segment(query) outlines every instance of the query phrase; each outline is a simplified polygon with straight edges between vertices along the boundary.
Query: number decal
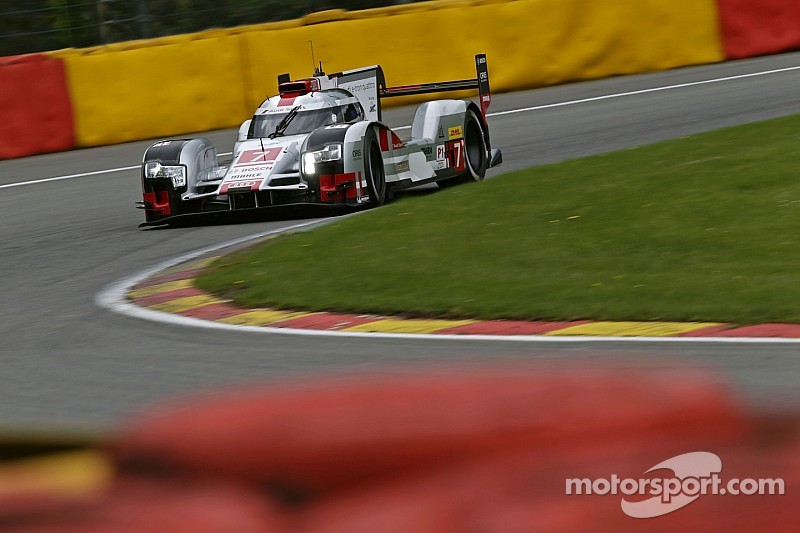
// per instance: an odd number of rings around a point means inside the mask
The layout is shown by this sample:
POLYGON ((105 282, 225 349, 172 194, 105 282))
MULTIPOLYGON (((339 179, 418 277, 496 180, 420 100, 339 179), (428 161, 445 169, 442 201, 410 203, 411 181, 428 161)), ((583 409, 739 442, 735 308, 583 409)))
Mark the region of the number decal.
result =
POLYGON ((240 166, 261 164, 268 163, 275 161, 281 152, 282 148, 270 148, 265 150, 244 150, 239 156, 236 162, 235 166, 240 166))
POLYGON ((454 166, 457 170, 463 168, 462 155, 462 146, 460 142, 458 142, 453 144, 454 160, 454 166))
POLYGON ((446 148, 448 165, 447 166, 457 171, 461 171, 465 169, 464 148, 464 143, 463 138, 459 140, 451 141, 446 144, 446 148))

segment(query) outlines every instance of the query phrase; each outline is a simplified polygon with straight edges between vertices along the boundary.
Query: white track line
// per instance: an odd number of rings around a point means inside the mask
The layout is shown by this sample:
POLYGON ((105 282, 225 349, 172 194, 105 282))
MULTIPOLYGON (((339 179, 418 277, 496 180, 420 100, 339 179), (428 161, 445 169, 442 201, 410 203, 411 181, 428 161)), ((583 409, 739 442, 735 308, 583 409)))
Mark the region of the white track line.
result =
POLYGON ((587 98, 576 100, 516 109, 492 113, 487 114, 489 117, 506 115, 574 105, 643 94, 679 89, 689 87, 723 82, 755 77, 800 70, 800 66, 790 67, 759 72, 685 83, 613 94, 587 98))
MULTIPOLYGON (((699 81, 645 89, 568 101, 509 110, 491 113, 487 113, 487 117, 494 117, 526 112, 536 111, 594 102, 625 97, 657 92, 672 90, 695 86, 710 84, 755 77, 800 70, 800 66, 784 68, 758 72, 699 81)), ((403 126, 393 129, 398 130, 410 129, 411 126, 403 126)))
MULTIPOLYGON (((619 337, 593 336, 495 335, 412 334, 353 332, 233 325, 158 311, 138 306, 127 300, 127 294, 136 284, 162 271, 190 261, 201 256, 268 237, 300 229, 334 222, 342 217, 300 223, 287 227, 240 238, 207 247, 173 258, 114 283, 97 294, 94 300, 98 306, 126 316, 172 325, 241 332, 262 333, 320 337, 335 337, 404 340, 491 341, 554 343, 621 342, 660 343, 747 344, 800 344, 800 339, 733 337, 619 337)), ((367 211, 362 211, 348 216, 354 216, 367 211)))
MULTIPOLYGON (((487 117, 494 117, 568 106, 638 95, 672 90, 696 86, 749 78, 800 70, 800 66, 783 68, 699 81, 652 88, 574 100, 497 112, 488 114, 487 117)), ((0 189, 71 179, 108 173, 138 169, 140 165, 82 173, 9 184, 0 185, 0 189)), ((410 129, 410 125, 392 128, 396 131, 410 129)), ((217 156, 224 156, 231 155, 231 153, 222 153, 217 156)))
POLYGON ((75 174, 41 179, 0 185, 0 189, 16 187, 28 185, 38 184, 56 181, 67 180, 77 178, 97 175, 131 170, 140 168, 140 164, 135 166, 123 167, 111 169, 89 172, 75 174))
MULTIPOLYGON (((22 182, 0 185, 0 189, 45 183, 49 182, 73 179, 76 178, 93 176, 102 174, 134 170, 141 168, 141 165, 137 165, 133 166, 130 166, 75 174, 34 180, 22 182)), ((232 155, 231 152, 218 154, 218 157, 232 155)))

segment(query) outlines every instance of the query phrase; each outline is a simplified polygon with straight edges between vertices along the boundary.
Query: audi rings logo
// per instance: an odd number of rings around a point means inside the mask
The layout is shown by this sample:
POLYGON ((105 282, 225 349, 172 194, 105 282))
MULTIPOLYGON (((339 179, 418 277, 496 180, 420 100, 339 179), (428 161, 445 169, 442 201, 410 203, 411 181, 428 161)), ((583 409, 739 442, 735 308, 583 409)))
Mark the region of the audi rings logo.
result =
POLYGON ((660 478, 621 479, 615 474, 608 479, 570 478, 566 480, 566 495, 613 495, 622 494, 621 507, 625 514, 634 518, 652 518, 664 515, 678 510, 697 500, 701 495, 725 495, 784 494, 785 488, 784 480, 780 478, 752 479, 731 479, 724 483, 720 477, 722 462, 720 457, 713 453, 700 451, 688 453, 673 457, 655 465, 644 472, 645 475, 658 470, 669 470, 674 474, 670 477, 660 478), (648 499, 640 500, 627 499, 626 497, 650 495, 648 499))

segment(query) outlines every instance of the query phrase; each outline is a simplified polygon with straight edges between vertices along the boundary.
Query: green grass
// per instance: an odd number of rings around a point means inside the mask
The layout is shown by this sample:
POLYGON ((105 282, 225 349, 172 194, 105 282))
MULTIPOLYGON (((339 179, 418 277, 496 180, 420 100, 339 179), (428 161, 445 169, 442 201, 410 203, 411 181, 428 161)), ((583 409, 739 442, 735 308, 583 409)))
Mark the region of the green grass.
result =
POLYGON ((639 148, 511 173, 483 182, 412 198, 310 231, 283 237, 220 259, 196 281, 201 288, 229 297, 244 306, 267 306, 431 316, 533 319, 692 320, 755 323, 770 321, 800 322, 800 115, 728 129, 639 148))

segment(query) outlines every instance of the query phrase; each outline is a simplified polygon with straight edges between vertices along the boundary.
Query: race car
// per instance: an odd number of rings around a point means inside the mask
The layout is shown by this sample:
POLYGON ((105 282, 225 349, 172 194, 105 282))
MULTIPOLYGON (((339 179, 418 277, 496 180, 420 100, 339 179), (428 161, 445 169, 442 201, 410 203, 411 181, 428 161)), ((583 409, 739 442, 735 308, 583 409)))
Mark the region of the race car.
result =
POLYGON ((162 140, 151 145, 144 154, 141 175, 144 200, 137 206, 145 212, 144 226, 171 224, 188 215, 226 211, 242 212, 284 205, 316 205, 381 206, 398 190, 434 182, 441 187, 483 179, 487 169, 503 163, 501 152, 491 146, 486 114, 491 101, 486 54, 475 55, 476 79, 393 87, 387 87, 382 69, 379 65, 327 75, 317 68, 313 77, 292 81, 287 73, 278 77, 279 94, 264 101, 252 117, 241 125, 229 165, 219 165, 215 146, 205 138, 162 140), (409 138, 403 139, 381 121, 381 102, 383 98, 478 88, 480 106, 469 100, 442 99, 423 103, 416 109, 409 138))

